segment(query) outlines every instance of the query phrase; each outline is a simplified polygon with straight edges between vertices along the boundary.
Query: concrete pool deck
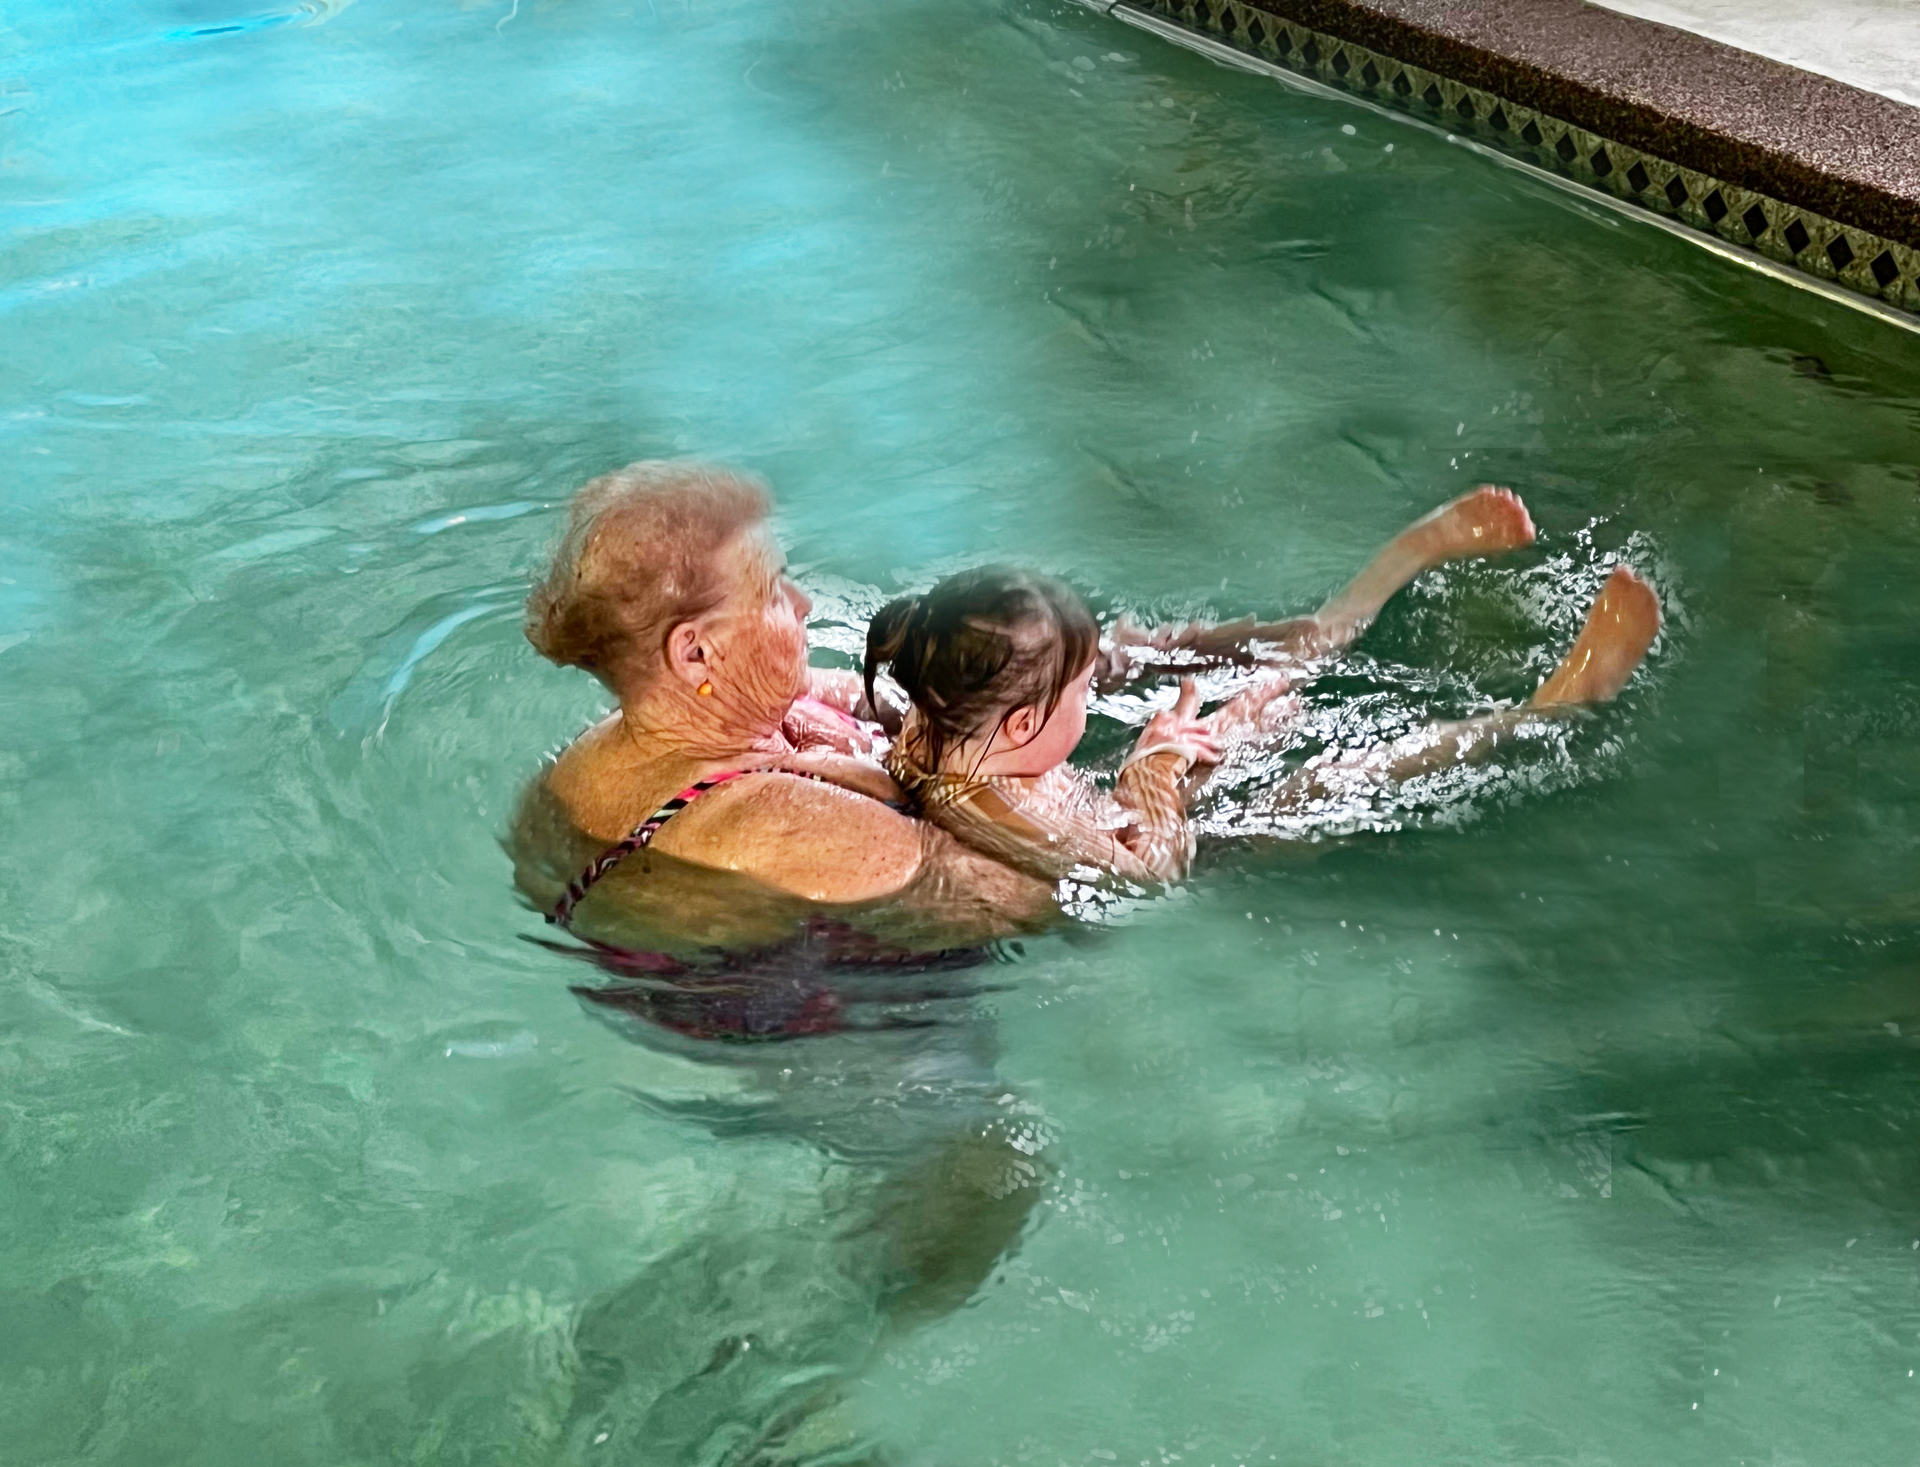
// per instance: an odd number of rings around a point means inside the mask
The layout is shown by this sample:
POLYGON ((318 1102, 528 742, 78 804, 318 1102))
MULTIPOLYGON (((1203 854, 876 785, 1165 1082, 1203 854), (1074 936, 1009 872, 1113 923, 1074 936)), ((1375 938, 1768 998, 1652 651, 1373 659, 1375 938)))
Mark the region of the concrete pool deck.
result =
POLYGON ((1677 28, 1920 107, 1920 6, 1913 0, 1821 0, 1815 5, 1777 0, 1598 0, 1605 8, 1677 28))
POLYGON ((1273 0, 1102 0, 1098 8, 1163 31, 1171 26, 1226 45, 1255 61, 1418 115, 1507 155, 1766 261, 1889 308, 1913 325, 1920 319, 1920 108, 1902 99, 1920 56, 1920 9, 1906 0, 1845 0, 1811 20, 1769 0, 1616 0, 1613 8, 1569 0, 1273 0), (1709 28, 1819 65, 1813 70, 1714 38, 1709 28), (1648 16, 1690 16, 1698 31, 1648 16))

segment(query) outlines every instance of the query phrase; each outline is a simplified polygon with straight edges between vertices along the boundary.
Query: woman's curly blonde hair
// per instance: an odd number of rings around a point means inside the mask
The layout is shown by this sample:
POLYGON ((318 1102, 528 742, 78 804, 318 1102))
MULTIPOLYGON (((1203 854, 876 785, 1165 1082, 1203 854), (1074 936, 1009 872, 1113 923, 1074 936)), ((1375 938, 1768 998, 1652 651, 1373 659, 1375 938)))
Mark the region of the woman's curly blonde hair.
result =
POLYGON ((610 685, 664 647, 670 628, 716 607, 732 588, 721 581, 716 564, 720 550, 740 533, 764 521, 772 506, 768 490, 758 479, 724 468, 685 461, 641 461, 590 481, 573 496, 568 527, 544 579, 533 588, 527 603, 525 635, 537 652, 557 665, 581 667, 610 685))

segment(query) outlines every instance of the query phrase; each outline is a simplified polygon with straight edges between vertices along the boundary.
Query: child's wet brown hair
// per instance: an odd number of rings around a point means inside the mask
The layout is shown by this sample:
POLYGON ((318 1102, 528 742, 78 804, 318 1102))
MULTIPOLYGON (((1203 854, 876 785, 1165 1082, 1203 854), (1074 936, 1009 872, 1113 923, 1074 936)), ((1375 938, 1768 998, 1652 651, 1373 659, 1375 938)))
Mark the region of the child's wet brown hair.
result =
POLYGON ((1097 655, 1100 631, 1088 607, 1070 585, 1050 576, 997 565, 977 568, 948 577, 923 594, 895 599, 875 614, 868 629, 864 673, 869 704, 873 704, 875 676, 884 666, 907 694, 925 722, 929 757, 936 765, 946 749, 988 731, 991 721, 1023 706, 1038 705, 1050 716, 1067 689, 1097 655))

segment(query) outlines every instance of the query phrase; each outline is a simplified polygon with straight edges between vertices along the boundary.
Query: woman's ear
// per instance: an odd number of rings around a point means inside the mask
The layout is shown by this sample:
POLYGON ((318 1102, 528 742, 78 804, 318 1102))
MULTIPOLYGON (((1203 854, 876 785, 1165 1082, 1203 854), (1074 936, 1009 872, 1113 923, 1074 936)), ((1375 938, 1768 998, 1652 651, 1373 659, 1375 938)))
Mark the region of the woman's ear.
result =
POLYGON ((671 628, 666 639, 665 658, 669 671, 690 686, 696 688, 710 679, 710 670, 700 628, 694 622, 682 622, 671 628))

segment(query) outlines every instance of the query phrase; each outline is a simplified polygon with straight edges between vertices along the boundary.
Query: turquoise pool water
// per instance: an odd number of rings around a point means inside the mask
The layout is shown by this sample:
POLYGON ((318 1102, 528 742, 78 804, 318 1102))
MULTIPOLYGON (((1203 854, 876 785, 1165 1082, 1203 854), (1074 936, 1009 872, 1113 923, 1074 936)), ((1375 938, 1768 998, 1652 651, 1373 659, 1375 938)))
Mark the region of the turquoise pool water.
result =
POLYGON ((209 0, 0 8, 0 1266, 0 1457, 15 1463, 767 1462, 959 1464, 1900 1463, 1920 1432, 1920 744, 1916 338, 1596 211, 1409 126, 1213 67, 1088 12, 1032 0, 340 2, 269 16, 209 0), (659 453, 716 456, 767 474, 832 648, 873 597, 958 562, 1015 554, 1146 614, 1307 608, 1405 519, 1484 478, 1517 486, 1544 530, 1536 552, 1422 582, 1317 692, 1317 733, 1346 738, 1520 694, 1554 659, 1612 557, 1661 578, 1670 628, 1631 694, 1556 751, 1477 778, 1304 859, 1249 845, 1093 942, 1037 941, 978 996, 929 1000, 922 1029, 748 1048, 678 1044, 601 1022, 568 993, 577 966, 532 947, 498 842, 518 786, 600 704, 591 685, 538 663, 518 637, 517 601, 578 481, 659 453), (1045 1182, 1013 1245, 943 1204, 956 1145, 998 1116, 1036 1148, 1045 1182), (871 1239, 890 1228, 925 1238, 930 1277, 986 1275, 969 1302, 903 1310, 875 1282, 871 1239))

